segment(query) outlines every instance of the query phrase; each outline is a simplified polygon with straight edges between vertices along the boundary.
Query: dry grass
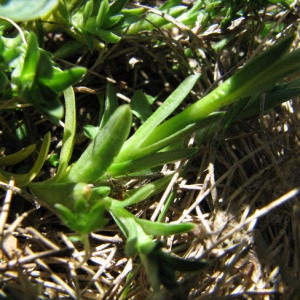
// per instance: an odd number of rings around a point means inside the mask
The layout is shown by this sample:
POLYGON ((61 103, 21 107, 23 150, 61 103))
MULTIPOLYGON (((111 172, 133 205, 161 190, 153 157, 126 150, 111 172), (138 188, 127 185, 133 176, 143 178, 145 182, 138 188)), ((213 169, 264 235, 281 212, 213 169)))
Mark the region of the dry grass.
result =
MULTIPOLYGON (((299 205, 300 163, 299 150, 300 130, 299 99, 293 99, 266 115, 247 121, 242 121, 229 128, 224 137, 218 132, 203 144, 197 145, 197 135, 189 142, 200 147, 197 155, 190 160, 163 167, 162 173, 174 172, 174 177, 165 193, 140 205, 130 208, 137 216, 154 220, 172 191, 175 195, 166 217, 165 222, 192 221, 197 224, 196 230, 188 234, 168 237, 164 241, 167 251, 171 250, 180 257, 203 259, 211 262, 211 266, 203 273, 177 274, 187 299, 300 299, 299 279, 300 249, 300 209, 299 205), (182 178, 179 173, 184 167, 185 174, 182 178)), ((91 250, 89 260, 82 264, 85 252, 80 243, 73 243, 67 238, 72 234, 55 215, 43 208, 38 208, 28 192, 15 187, 12 179, 8 189, 0 194, 3 199, 0 220, 1 245, 0 254, 0 298, 15 299, 138 299, 153 298, 145 273, 138 259, 129 259, 124 256, 124 237, 112 220, 102 231, 91 234, 91 250)), ((85 93, 77 94, 79 133, 85 123, 95 123, 97 118, 96 101, 92 93, 104 90, 106 79, 116 83, 120 99, 126 100, 137 88, 143 88, 146 92, 156 94, 163 90, 161 98, 172 91, 191 70, 197 70, 205 76, 198 86, 198 96, 213 87, 222 74, 228 75, 242 60, 229 49, 239 49, 246 37, 245 28, 241 28, 234 38, 230 47, 217 55, 209 46, 212 40, 224 38, 217 35, 202 37, 207 45, 206 52, 196 50, 199 45, 192 45, 196 51, 188 60, 184 55, 185 45, 191 42, 184 37, 157 29, 152 35, 125 40, 109 49, 104 57, 97 59, 86 51, 79 60, 91 70, 83 84, 86 89, 77 88, 77 92, 88 92, 88 99, 85 93), (152 48, 153 42, 159 38, 162 42, 162 47, 152 48), (128 62, 132 56, 140 61, 133 67, 128 62), (208 60, 213 52, 215 60, 208 60), (177 72, 171 69, 177 64, 177 72)), ((39 120, 35 112, 32 126, 40 137, 50 128, 53 138, 53 152, 61 139, 61 130, 39 120)), ((80 153, 87 142, 79 134, 76 153, 80 153)), ((177 299, 164 289, 159 297, 167 299, 177 299)), ((126 186, 136 186, 142 183, 130 181, 126 186)), ((47 177, 50 170, 46 168, 42 176, 47 177)), ((24 117, 33 114, 32 108, 24 117)), ((3 116, 2 125, 7 121, 3 116)))

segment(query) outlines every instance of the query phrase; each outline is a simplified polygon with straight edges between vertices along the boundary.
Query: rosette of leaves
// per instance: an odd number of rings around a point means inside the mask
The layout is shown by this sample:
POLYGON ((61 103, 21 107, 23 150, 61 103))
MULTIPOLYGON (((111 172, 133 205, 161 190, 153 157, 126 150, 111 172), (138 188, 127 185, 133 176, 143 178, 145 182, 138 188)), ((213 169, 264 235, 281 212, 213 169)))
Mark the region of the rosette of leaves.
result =
POLYGON ((64 108, 59 98, 64 90, 76 83, 82 78, 87 69, 80 67, 75 67, 68 70, 61 70, 52 60, 52 55, 39 47, 37 37, 33 32, 30 33, 24 32, 28 39, 27 41, 23 40, 20 35, 10 37, 6 37, 5 32, 8 25, 3 23, 0 27, 1 34, 0 39, 0 73, 1 81, 0 90, 2 100, 8 99, 12 97, 16 99, 16 103, 20 100, 33 105, 38 109, 48 118, 54 123, 59 124, 59 120, 61 120, 64 114, 64 108))
POLYGON ((19 57, 19 64, 12 73, 12 86, 17 90, 19 97, 28 103, 32 104, 54 123, 59 124, 59 120, 61 120, 64 114, 63 106, 59 98, 64 90, 76 83, 82 78, 86 71, 86 69, 82 67, 76 67, 63 71, 54 64, 51 59, 51 54, 40 48, 39 49, 37 38, 34 33, 30 33, 24 56, 19 57))

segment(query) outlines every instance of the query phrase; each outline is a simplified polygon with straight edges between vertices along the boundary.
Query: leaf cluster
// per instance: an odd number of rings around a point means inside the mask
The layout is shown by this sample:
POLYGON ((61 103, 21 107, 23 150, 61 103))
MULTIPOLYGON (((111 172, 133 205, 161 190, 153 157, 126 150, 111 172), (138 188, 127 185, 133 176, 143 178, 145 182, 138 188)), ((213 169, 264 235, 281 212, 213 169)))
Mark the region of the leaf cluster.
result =
MULTIPOLYGON (((107 84, 104 112, 98 126, 89 128, 91 139, 90 143, 77 160, 71 164, 76 134, 76 100, 72 86, 82 79, 86 70, 80 67, 63 70, 54 62, 53 54, 40 47, 37 34, 27 29, 12 36, 6 33, 13 27, 7 17, 20 21, 20 15, 11 13, 11 7, 7 6, 6 16, 0 26, 0 86, 1 100, 5 101, 10 97, 34 106, 58 126, 65 115, 64 131, 61 151, 54 163, 58 165, 55 176, 43 181, 35 181, 48 157, 51 137, 50 132, 46 134, 33 166, 27 173, 21 175, 0 169, 0 180, 7 183, 11 177, 15 178, 16 186, 29 188, 41 204, 58 214, 67 226, 78 233, 78 238, 88 247, 88 234, 104 227, 106 223, 105 212, 110 214, 126 238, 125 252, 130 257, 139 256, 144 265, 154 291, 159 291, 161 283, 170 289, 179 289, 174 272, 200 270, 209 265, 205 262, 184 260, 164 251, 161 244, 153 239, 162 236, 178 234, 190 231, 194 227, 192 223, 168 224, 141 219, 132 214, 127 208, 164 191, 172 176, 164 177, 129 191, 123 200, 114 198, 108 178, 124 178, 129 175, 153 174, 157 167, 192 157, 197 151, 196 147, 187 147, 187 137, 196 132, 204 140, 225 119, 226 128, 238 118, 247 118, 258 114, 261 93, 266 95, 265 108, 269 108, 300 93, 298 79, 283 83, 284 79, 298 71, 300 66, 300 50, 290 51, 296 35, 290 34, 261 54, 248 62, 241 69, 211 92, 176 115, 172 116, 200 79, 198 73, 187 77, 156 111, 152 112, 150 106, 154 100, 137 91, 133 96, 131 104, 119 106, 113 84, 107 84), (142 125, 132 134, 132 114, 141 119, 142 125), (65 102, 65 111, 60 97, 63 93, 65 102), (233 104, 233 109, 228 111, 225 107, 233 104)), ((183 29, 188 30, 185 24, 196 21, 199 10, 211 13, 222 4, 231 4, 226 13, 225 22, 233 20, 241 10, 260 9, 263 2, 243 1, 211 1, 204 10, 202 1, 196 1, 190 8, 180 5, 180 1, 168 1, 157 10, 141 6, 126 9, 126 1, 61 0, 39 10, 33 5, 38 16, 45 23, 58 25, 78 43, 87 45, 91 52, 105 46, 101 43, 115 43, 121 40, 123 35, 132 35, 161 26, 173 26, 179 19, 183 29)), ((36 145, 30 145, 16 153, 0 158, 0 166, 10 166, 23 160, 36 150, 36 145)), ((24 22, 31 19, 25 10, 24 22)), ((45 25, 45 32, 53 27, 45 25)))

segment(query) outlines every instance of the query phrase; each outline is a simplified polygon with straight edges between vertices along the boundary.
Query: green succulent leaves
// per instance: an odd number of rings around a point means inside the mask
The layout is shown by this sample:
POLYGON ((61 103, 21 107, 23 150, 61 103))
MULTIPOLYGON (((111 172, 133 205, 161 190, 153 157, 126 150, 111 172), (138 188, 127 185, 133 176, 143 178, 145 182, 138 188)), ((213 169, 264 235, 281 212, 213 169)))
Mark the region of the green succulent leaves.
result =
POLYGON ((21 1, 17 0, 7 0, 0 2, 0 13, 2 17, 5 17, 15 21, 16 22, 34 20, 42 17, 50 13, 55 9, 58 4, 59 0, 38 0, 40 1, 32 0, 21 1))
POLYGON ((154 242, 149 235, 156 234, 160 236, 175 234, 178 234, 189 231, 195 226, 191 223, 173 224, 167 224, 142 220, 134 216, 123 208, 115 208, 113 204, 110 211, 116 222, 127 238, 125 251, 128 257, 134 257, 137 253, 140 256, 152 286, 155 292, 159 291, 161 283, 169 289, 179 288, 175 274, 176 271, 186 272, 204 270, 209 264, 206 262, 194 261, 177 257, 162 250, 162 244, 159 242, 154 242))
MULTIPOLYGON (((76 67, 63 71, 57 67, 53 61, 50 53, 40 48, 37 37, 34 32, 29 33, 25 32, 25 37, 27 37, 27 41, 21 39, 20 35, 8 38, 0 35, 0 78, 3 77, 0 86, 1 93, 6 91, 8 83, 10 84, 13 95, 33 105, 55 124, 59 124, 59 120, 61 120, 64 114, 64 108, 59 98, 64 90, 78 82, 84 75, 87 69, 80 67, 76 67), (10 73, 11 81, 9 82, 6 74, 10 73)), ((6 26, 0 26, 0 31, 2 35, 6 26)), ((1 98, 9 97, 4 92, 1 98)))
MULTIPOLYGON (((166 252, 161 249, 163 245, 162 243, 156 243, 148 254, 141 253, 140 256, 147 272, 148 277, 155 292, 158 292, 161 284, 168 288, 170 290, 174 292, 176 291, 177 296, 182 293, 179 285, 176 279, 176 271, 185 272, 190 272, 201 271, 209 266, 209 262, 186 259, 181 258, 174 255, 166 252)), ((183 295, 179 295, 179 299, 184 299, 183 295)))
POLYGON ((49 54, 39 48, 37 38, 35 34, 31 33, 29 37, 24 59, 24 64, 20 71, 13 75, 13 82, 18 88, 20 95, 26 102, 34 105, 46 115, 50 119, 54 122, 57 123, 63 116, 64 111, 63 106, 59 99, 59 97, 64 90, 77 82, 82 78, 86 71, 86 68, 77 67, 64 71, 62 71, 54 65, 49 54))
POLYGON ((74 211, 73 211, 66 207, 61 204, 56 204, 55 207, 59 215, 64 223, 71 229, 83 235, 88 234, 96 230, 103 228, 107 221, 104 217, 104 213, 107 209, 102 201, 98 201, 90 209, 87 202, 85 198, 80 198, 75 201, 74 206, 74 211))
POLYGON ((118 24, 122 23, 123 17, 121 11, 128 1, 129 0, 117 0, 110 4, 108 0, 96 1, 89 0, 72 16, 72 24, 77 28, 84 34, 86 39, 88 39, 90 45, 92 40, 91 35, 93 35, 106 42, 115 43, 121 40, 117 34, 113 33, 113 30, 118 27, 118 24))

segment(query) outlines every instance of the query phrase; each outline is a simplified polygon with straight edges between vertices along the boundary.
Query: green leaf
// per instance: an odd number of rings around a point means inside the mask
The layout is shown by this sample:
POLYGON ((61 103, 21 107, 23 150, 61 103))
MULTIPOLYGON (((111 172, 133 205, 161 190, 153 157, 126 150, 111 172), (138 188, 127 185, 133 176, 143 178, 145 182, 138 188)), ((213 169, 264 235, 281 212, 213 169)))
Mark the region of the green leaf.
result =
POLYGON ((108 0, 102 0, 100 4, 100 5, 97 16, 96 15, 95 25, 99 28, 101 28, 104 22, 106 16, 109 10, 109 4, 108 0))
POLYGON ((137 250, 140 253, 147 254, 151 252, 155 246, 155 244, 149 236, 145 233, 140 225, 136 221, 137 218, 125 209, 123 208, 114 208, 110 207, 110 212, 116 222, 123 233, 127 238, 125 251, 127 256, 132 257, 136 254, 137 250))
POLYGON ((66 107, 65 120, 65 126, 64 130, 62 148, 60 154, 59 162, 59 166, 56 175, 49 180, 58 182, 62 176, 65 175, 67 168, 73 152, 74 143, 75 139, 76 131, 76 114, 75 97, 74 92, 72 87, 68 87, 64 92, 65 102, 66 107))
POLYGON ((60 204, 70 209, 74 209, 74 196, 73 198, 74 187, 78 184, 73 182, 69 183, 60 183, 44 181, 42 182, 33 182, 28 185, 33 194, 37 197, 37 201, 42 205, 48 208, 53 211, 56 204, 60 204))
POLYGON ((8 83, 8 79, 5 73, 1 71, 0 72, 0 94, 2 94, 5 90, 8 83))
POLYGON ((112 177, 117 177, 123 174, 128 174, 136 173, 143 170, 152 168, 163 165, 169 163, 176 162, 191 156, 197 151, 193 148, 188 148, 172 151, 153 153, 149 155, 145 154, 144 158, 134 159, 126 161, 119 163, 114 163, 108 168, 107 173, 112 177))
POLYGON ((47 77, 43 77, 39 78, 39 82, 40 82, 47 86, 59 94, 64 91, 64 90, 70 86, 74 85, 76 83, 84 76, 86 72, 86 68, 80 67, 75 67, 68 70, 62 71, 58 69, 55 69, 52 77, 51 78, 47 77))
POLYGON ((253 95, 273 86, 281 79, 283 79, 286 75, 296 71, 299 67, 300 61, 300 51, 296 50, 291 53, 287 54, 289 52, 294 39, 296 35, 290 35, 285 38, 249 62, 239 71, 210 93, 175 116, 151 130, 142 146, 152 145, 157 141, 168 139, 170 136, 186 127, 199 122, 220 109, 225 106, 233 103, 242 98, 253 95))
MULTIPOLYGON (((140 256, 144 265, 151 284, 155 284, 158 290, 161 283, 162 284, 169 289, 170 289, 174 294, 175 290, 177 295, 182 292, 179 284, 176 279, 175 271, 188 272, 199 271, 204 269, 208 267, 209 263, 200 261, 185 259, 175 256, 173 254, 162 251, 162 243, 157 242, 151 252, 146 255, 140 254, 140 256)), ((181 295, 180 299, 185 297, 181 295)))
POLYGON ((152 108, 151 106, 156 99, 156 98, 149 95, 147 95, 141 90, 137 90, 134 94, 131 100, 130 104, 132 111, 133 114, 143 122, 144 122, 150 117, 153 112, 152 108))
POLYGON ((67 226, 71 229, 77 231, 78 225, 78 219, 76 215, 69 209, 63 205, 58 203, 58 204, 55 205, 55 209, 57 210, 59 216, 66 226, 67 226))
POLYGON ((92 140, 95 138, 99 131, 99 127, 91 125, 87 125, 85 126, 84 127, 84 132, 85 136, 92 140))
POLYGON ((168 1, 167 1, 160 6, 159 9, 162 10, 166 10, 181 4, 183 2, 180 0, 170 0, 168 1))
POLYGON ((251 98, 244 107, 242 111, 240 112, 239 117, 245 119, 255 116, 259 115, 261 112, 261 102, 265 111, 278 105, 288 100, 300 95, 300 79, 298 78, 290 82, 279 85, 265 92, 263 99, 261 94, 251 98))
POLYGON ((50 155, 48 159, 49 162, 51 166, 56 167, 54 168, 58 167, 59 163, 58 154, 56 153, 54 153, 50 155))
MULTIPOLYGON (((82 197, 81 197, 77 199, 76 200, 74 204, 74 214, 77 216, 78 220, 82 218, 86 215, 88 214, 89 207, 88 206, 86 199, 85 199, 82 197)), ((76 190, 78 183, 75 187, 76 190)))
POLYGON ((173 177, 170 175, 149 183, 136 189, 133 189, 127 192, 128 196, 130 196, 122 201, 118 201, 116 200, 112 201, 112 208, 124 208, 128 206, 130 206, 145 200, 150 197, 164 190, 171 179, 173 177))
POLYGON ((29 171, 28 173, 24 174, 13 174, 0 169, 0 171, 7 179, 8 181, 11 177, 15 178, 16 186, 22 187, 28 185, 38 174, 47 158, 48 153, 50 145, 51 137, 50 133, 47 133, 44 137, 44 139, 40 150, 37 158, 33 166, 29 171))
POLYGON ((101 201, 98 201, 97 203, 92 206, 87 217, 86 233, 89 233, 104 227, 107 222, 107 219, 103 217, 106 209, 104 205, 101 201))
POLYGON ((101 117, 100 129, 104 127, 104 126, 112 115, 115 110, 117 109, 118 105, 118 100, 116 94, 116 92, 112 84, 113 83, 108 82, 107 84, 106 91, 106 95, 104 112, 102 118, 101 117))
POLYGON ((87 22, 92 16, 93 11, 94 7, 94 1, 90 0, 91 1, 87 1, 83 7, 83 11, 82 15, 83 19, 83 24, 86 24, 87 22))
POLYGON ((98 134, 81 156, 74 164, 64 178, 64 182, 82 182, 93 183, 102 176, 107 169, 109 167, 120 150, 128 135, 131 127, 131 113, 128 105, 122 105, 117 109, 103 128, 99 130, 98 134))
MULTIPOLYGON (((187 136, 192 133, 200 129, 209 127, 212 124, 221 119, 221 117, 226 113, 222 112, 218 112, 210 115, 196 123, 193 123, 179 129, 172 130, 172 128, 168 128, 169 135, 166 135, 164 131, 157 131, 156 136, 152 135, 145 141, 146 145, 139 145, 131 144, 131 148, 127 148, 127 144, 125 144, 122 150, 116 159, 110 169, 114 169, 116 164, 120 163, 120 170, 123 163, 125 167, 129 161, 139 161, 139 159, 147 156, 162 150, 168 147, 175 147, 182 146, 182 143, 187 136), (151 143, 149 140, 150 137, 152 138, 151 143)), ((134 135, 130 138, 134 139, 134 135)), ((155 131, 155 129, 152 130, 155 131)))
POLYGON ((142 261, 144 267, 146 271, 147 276, 151 284, 151 286, 153 289, 154 293, 160 291, 161 281, 159 274, 159 269, 160 267, 157 260, 150 256, 146 254, 140 253, 139 254, 139 255, 142 261))
POLYGON ((137 242, 138 236, 137 225, 135 221, 134 220, 133 215, 124 209, 112 209, 109 211, 114 220, 125 236, 126 238, 126 243, 125 252, 128 257, 134 257, 137 251, 137 242))
POLYGON ((109 16, 113 16, 121 12, 121 11, 126 5, 128 1, 129 0, 117 0, 115 1, 110 5, 109 12, 108 11, 109 16))
POLYGON ((52 15, 53 19, 58 20, 59 20, 60 24, 66 28, 68 28, 71 24, 71 18, 70 16, 71 10, 68 9, 66 1, 58 1, 59 3, 55 10, 52 11, 52 15))
POLYGON ((81 26, 83 30, 92 34, 96 36, 100 39, 106 42, 113 43, 119 42, 121 38, 110 30, 105 30, 105 29, 100 27, 96 24, 96 20, 95 17, 91 18, 90 18, 85 26, 81 26))
POLYGON ((64 111, 63 105, 60 101, 56 92, 55 92, 47 86, 41 83, 36 83, 31 87, 24 85, 22 91, 21 96, 27 103, 31 103, 37 108, 50 120, 57 125, 60 125, 59 120, 63 117, 64 111))
POLYGON ((21 83, 27 87, 31 88, 35 80, 40 56, 40 53, 37 36, 32 32, 29 37, 25 55, 23 67, 21 71, 20 78, 21 83))
MULTIPOLYGON (((151 12, 149 12, 146 17, 147 18, 140 18, 140 21, 139 21, 131 25, 128 30, 126 28, 126 34, 130 35, 134 35, 140 33, 141 31, 152 30, 156 27, 160 28, 169 23, 166 19, 161 16, 158 15, 151 12)), ((172 7, 163 11, 162 13, 165 14, 169 15, 175 18, 179 16, 187 10, 186 6, 182 5, 177 5, 179 6, 172 7)), ((145 12, 147 12, 146 9, 145 12)))
POLYGON ((20 162, 26 158, 36 149, 36 145, 34 144, 32 144, 12 154, 3 156, 0 156, 0 166, 10 166, 18 164, 20 162))
POLYGON ((121 40, 120 36, 119 36, 115 34, 109 30, 100 29, 96 28, 92 33, 99 37, 102 40, 106 42, 112 43, 116 43, 120 41, 121 40))
POLYGON ((161 236, 177 234, 184 233, 189 231, 193 229, 195 225, 191 223, 173 224, 167 223, 153 222, 148 220, 136 218, 136 222, 141 226, 146 234, 153 235, 161 236))
POLYGON ((0 67, 4 69, 7 68, 12 68, 14 64, 19 56, 24 50, 24 45, 22 44, 23 42, 21 36, 19 35, 21 34, 17 35, 13 38, 11 37, 7 38, 3 36, 0 36, 0 67))
POLYGON ((82 52, 86 47, 83 43, 77 40, 69 40, 71 41, 66 41, 63 45, 54 52, 53 55, 55 58, 66 59, 67 59, 70 57, 72 57, 78 53, 82 52))
POLYGON ((127 157, 131 160, 133 149, 138 149, 141 144, 143 143, 159 124, 163 122, 168 116, 170 116, 185 98, 191 90, 199 78, 200 77, 196 75, 192 75, 183 81, 179 86, 149 118, 142 124, 131 138, 127 140, 123 147, 122 151, 118 157, 117 161, 125 161, 127 157))
POLYGON ((21 1, 17 0, 2 0, 0 3, 0 10, 1 16, 14 20, 16 22, 28 21, 40 18, 51 13, 55 9, 59 2, 59 0, 38 0, 40 1, 32 0, 21 1))
MULTIPOLYGON (((111 190, 112 189, 108 186, 101 186, 99 187, 95 187, 93 188, 93 192, 96 192, 92 195, 96 195, 97 199, 98 201, 100 196, 100 198, 102 198, 106 197, 110 194, 111 190)), ((93 200, 92 198, 91 200, 93 200)))
POLYGON ((110 17, 106 17, 102 25, 103 28, 106 29, 114 29, 118 28, 118 23, 119 25, 124 18, 124 16, 122 15, 117 15, 110 17))
POLYGON ((53 65, 50 60, 49 53, 46 52, 38 48, 39 54, 39 59, 37 67, 36 65, 35 76, 35 80, 41 82, 42 82, 41 79, 45 79, 53 77, 53 69, 54 71, 53 65))

